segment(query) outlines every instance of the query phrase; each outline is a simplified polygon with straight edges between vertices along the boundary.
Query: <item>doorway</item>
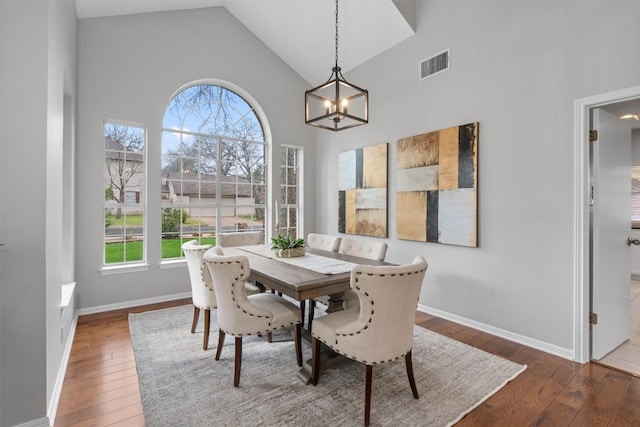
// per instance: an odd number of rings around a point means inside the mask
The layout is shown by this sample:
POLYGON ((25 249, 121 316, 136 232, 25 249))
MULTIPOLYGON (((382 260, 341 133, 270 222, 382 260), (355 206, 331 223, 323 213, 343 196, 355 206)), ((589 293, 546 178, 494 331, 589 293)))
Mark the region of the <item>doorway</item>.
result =
MULTIPOLYGON (((591 178, 592 172, 599 172, 591 168, 591 156, 589 139, 590 119, 594 111, 598 109, 605 109, 615 113, 616 108, 635 100, 640 104, 640 86, 630 88, 582 99, 575 101, 575 136, 574 140, 575 166, 575 234, 575 289, 574 360, 585 363, 591 360, 592 352, 591 322, 595 320, 591 313, 592 304, 597 303, 602 296, 593 295, 591 285, 595 274, 592 266, 598 268, 600 259, 597 253, 592 257, 590 236, 592 221, 591 209, 593 192, 593 188, 591 178)), ((630 274, 627 281, 627 302, 630 306, 631 302, 629 285, 630 279, 630 274)), ((640 126, 640 121, 634 125, 640 126)), ((618 345, 614 343, 614 349, 618 345)))

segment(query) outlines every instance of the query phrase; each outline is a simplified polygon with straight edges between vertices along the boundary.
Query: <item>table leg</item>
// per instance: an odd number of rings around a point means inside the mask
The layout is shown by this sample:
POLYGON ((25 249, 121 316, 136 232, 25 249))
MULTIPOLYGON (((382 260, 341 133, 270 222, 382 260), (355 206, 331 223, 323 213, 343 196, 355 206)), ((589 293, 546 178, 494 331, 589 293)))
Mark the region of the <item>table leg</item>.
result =
MULTIPOLYGON (((338 362, 347 359, 332 350, 323 343, 321 343, 320 362, 320 372, 328 369, 332 369, 338 362)), ((326 312, 329 313, 343 310, 343 300, 344 292, 329 295, 329 304, 326 312)), ((298 377, 307 385, 311 384, 312 366, 310 358, 303 365, 298 373, 298 377)), ((310 330, 305 330, 303 337, 305 342, 310 344, 311 340, 310 330)), ((308 325, 311 326, 311 320, 308 325)))
MULTIPOLYGON (((341 355, 333 351, 323 343, 321 343, 320 360, 320 372, 333 368, 340 362, 348 359, 341 355)), ((304 384, 309 385, 312 383, 312 359, 307 359, 298 372, 298 377, 304 384)))
POLYGON ((343 310, 343 301, 342 299, 345 293, 344 292, 340 292, 338 293, 329 295, 329 304, 327 309, 326 312, 329 313, 337 311, 343 310))

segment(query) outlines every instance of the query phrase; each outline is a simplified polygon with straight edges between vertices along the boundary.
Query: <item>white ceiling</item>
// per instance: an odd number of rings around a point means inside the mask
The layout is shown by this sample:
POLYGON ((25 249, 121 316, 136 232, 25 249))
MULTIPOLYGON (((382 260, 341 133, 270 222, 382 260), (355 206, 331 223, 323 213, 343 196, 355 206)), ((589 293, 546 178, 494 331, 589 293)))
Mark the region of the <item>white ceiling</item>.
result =
MULTIPOLYGON (((335 0, 75 0, 78 19, 184 9, 223 6, 269 47, 276 54, 312 86, 318 85, 329 79, 335 60, 335 0)), ((414 18, 412 10, 414 1, 404 1, 402 14, 392 0, 341 0, 339 7, 339 65, 344 73, 383 52, 414 34, 414 28, 409 24, 414 18)))

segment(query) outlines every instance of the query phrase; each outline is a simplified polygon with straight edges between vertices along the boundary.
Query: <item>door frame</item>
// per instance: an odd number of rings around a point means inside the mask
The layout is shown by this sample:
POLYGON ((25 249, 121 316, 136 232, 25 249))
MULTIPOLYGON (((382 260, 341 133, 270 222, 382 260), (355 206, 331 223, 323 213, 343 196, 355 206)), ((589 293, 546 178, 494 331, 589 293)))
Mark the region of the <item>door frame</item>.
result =
POLYGON ((574 247, 574 350, 574 360, 581 363, 586 363, 590 361, 589 309, 590 305, 590 247, 589 237, 590 229, 590 171, 589 141, 590 109, 640 97, 640 85, 627 88, 580 99, 574 100, 574 247))

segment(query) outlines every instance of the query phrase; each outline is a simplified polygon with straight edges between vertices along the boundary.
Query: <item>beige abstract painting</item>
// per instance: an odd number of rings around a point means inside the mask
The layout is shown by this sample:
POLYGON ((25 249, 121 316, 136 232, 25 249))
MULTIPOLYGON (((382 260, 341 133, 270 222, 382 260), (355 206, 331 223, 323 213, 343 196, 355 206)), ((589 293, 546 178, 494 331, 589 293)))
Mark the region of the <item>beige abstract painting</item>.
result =
POLYGON ((342 233, 378 237, 387 237, 387 194, 388 175, 387 171, 388 159, 388 144, 384 143, 339 153, 339 186, 338 197, 339 201, 338 224, 338 231, 342 233))
POLYGON ((474 247, 478 246, 477 229, 478 155, 478 122, 462 125, 401 139, 397 143, 397 169, 396 173, 397 187, 396 226, 398 238, 406 240, 422 241, 474 247))

